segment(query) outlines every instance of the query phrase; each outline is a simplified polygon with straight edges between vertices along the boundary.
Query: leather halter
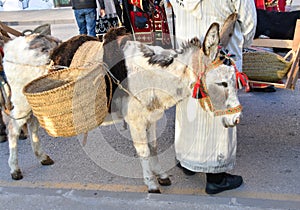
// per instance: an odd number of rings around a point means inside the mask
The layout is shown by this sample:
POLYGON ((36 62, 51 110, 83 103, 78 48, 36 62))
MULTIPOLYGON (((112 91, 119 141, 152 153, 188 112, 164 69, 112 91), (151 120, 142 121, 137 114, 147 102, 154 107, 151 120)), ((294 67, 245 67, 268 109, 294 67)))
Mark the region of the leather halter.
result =
MULTIPOLYGON (((199 100, 200 105, 203 109, 203 110, 207 111, 206 107, 208 107, 210 111, 214 113, 214 116, 219 116, 238 113, 242 111, 242 107, 243 106, 239 105, 235 107, 228 108, 224 110, 216 110, 214 107, 208 92, 208 90, 206 86, 205 79, 208 72, 219 67, 220 65, 224 64, 224 61, 220 59, 219 55, 211 64, 207 65, 203 65, 202 62, 201 58, 202 58, 200 53, 199 65, 198 63, 200 69, 199 73, 197 77, 197 81, 194 85, 193 90, 193 97, 199 100)), ((234 61, 230 58, 229 57, 231 65, 235 66, 234 61)), ((237 70, 235 67, 235 69, 237 75, 237 70)))

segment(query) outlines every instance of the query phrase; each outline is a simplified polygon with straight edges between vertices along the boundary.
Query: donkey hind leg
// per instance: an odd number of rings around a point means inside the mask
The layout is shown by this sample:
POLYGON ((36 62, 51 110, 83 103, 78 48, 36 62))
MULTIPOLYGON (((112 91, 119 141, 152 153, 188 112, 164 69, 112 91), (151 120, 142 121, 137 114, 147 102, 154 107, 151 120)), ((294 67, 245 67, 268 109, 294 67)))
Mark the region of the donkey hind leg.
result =
POLYGON ((163 186, 167 186, 171 185, 171 181, 169 178, 168 174, 164 172, 159 162, 157 154, 157 148, 156 129, 156 123, 154 123, 149 126, 149 129, 147 129, 147 133, 149 142, 148 143, 150 151, 150 156, 151 154, 150 160, 150 164, 154 174, 157 176, 157 180, 159 184, 163 186))
POLYGON ((140 159, 143 172, 144 183, 147 185, 149 194, 150 193, 160 193, 157 182, 156 177, 153 173, 150 163, 150 150, 149 150, 147 137, 146 130, 146 126, 142 126, 141 124, 137 125, 138 124, 132 125, 132 123, 128 123, 130 128, 131 135, 133 142, 135 148, 140 159))
POLYGON ((52 165, 54 162, 43 150, 41 146, 40 141, 38 135, 39 123, 37 119, 37 118, 32 115, 28 121, 29 130, 29 134, 30 136, 32 149, 35 155, 42 165, 52 165))
POLYGON ((9 132, 8 132, 9 152, 9 157, 8 162, 12 179, 17 180, 19 180, 23 178, 23 176, 18 164, 18 140, 22 125, 26 123, 26 121, 25 119, 19 120, 10 119, 8 127, 9 132))

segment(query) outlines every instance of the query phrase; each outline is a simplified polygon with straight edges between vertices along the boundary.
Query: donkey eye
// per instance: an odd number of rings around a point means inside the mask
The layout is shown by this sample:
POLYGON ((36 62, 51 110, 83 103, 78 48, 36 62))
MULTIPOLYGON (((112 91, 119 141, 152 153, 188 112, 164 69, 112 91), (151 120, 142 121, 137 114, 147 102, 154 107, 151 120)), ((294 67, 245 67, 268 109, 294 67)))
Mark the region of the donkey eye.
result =
POLYGON ((228 88, 228 83, 226 82, 221 82, 219 83, 215 83, 219 86, 222 86, 226 88, 227 86, 228 88))

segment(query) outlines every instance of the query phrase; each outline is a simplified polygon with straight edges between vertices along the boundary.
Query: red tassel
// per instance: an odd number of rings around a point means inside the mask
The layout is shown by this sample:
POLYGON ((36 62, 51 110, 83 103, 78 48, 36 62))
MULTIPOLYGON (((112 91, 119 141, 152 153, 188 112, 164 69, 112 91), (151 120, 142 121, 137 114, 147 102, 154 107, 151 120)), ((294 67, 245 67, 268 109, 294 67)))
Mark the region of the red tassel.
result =
POLYGON ((192 97, 196 99, 202 98, 200 96, 200 79, 198 79, 193 88, 193 92, 192 97))
POLYGON ((243 89, 241 88, 245 87, 245 91, 248 92, 250 91, 250 88, 248 80, 249 80, 246 74, 238 71, 236 71, 236 78, 237 88, 239 89, 243 89))
POLYGON ((194 86, 192 97, 196 99, 199 99, 207 97, 207 95, 204 89, 204 85, 202 83, 202 79, 201 81, 198 77, 198 79, 194 86))

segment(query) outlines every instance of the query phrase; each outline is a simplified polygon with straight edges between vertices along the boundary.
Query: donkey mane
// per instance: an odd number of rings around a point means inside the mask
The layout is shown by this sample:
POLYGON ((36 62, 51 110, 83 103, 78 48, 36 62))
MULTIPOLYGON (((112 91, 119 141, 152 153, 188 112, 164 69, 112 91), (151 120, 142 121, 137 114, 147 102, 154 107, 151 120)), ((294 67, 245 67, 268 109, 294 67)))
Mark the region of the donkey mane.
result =
POLYGON ((182 43, 181 46, 180 50, 183 51, 182 53, 186 51, 192 49, 190 48, 195 49, 200 49, 202 47, 201 42, 197 37, 196 37, 192 38, 192 39, 182 43))
POLYGON ((177 53, 176 53, 172 50, 166 50, 159 53, 155 53, 155 51, 149 47, 143 44, 141 44, 140 47, 141 52, 143 53, 144 57, 148 57, 148 63, 152 65, 157 64, 162 67, 167 67, 171 64, 173 63, 175 57, 177 57, 177 53))
POLYGON ((196 38, 194 38, 183 43, 182 44, 180 49, 173 51, 175 50, 165 50, 161 51, 157 54, 154 49, 146 45, 141 43, 140 45, 140 49, 144 56, 149 58, 148 63, 152 65, 156 64, 162 67, 167 67, 171 64, 172 64, 174 60, 178 55, 179 54, 183 54, 188 51, 191 50, 201 49, 201 43, 199 39, 195 37, 196 38))

